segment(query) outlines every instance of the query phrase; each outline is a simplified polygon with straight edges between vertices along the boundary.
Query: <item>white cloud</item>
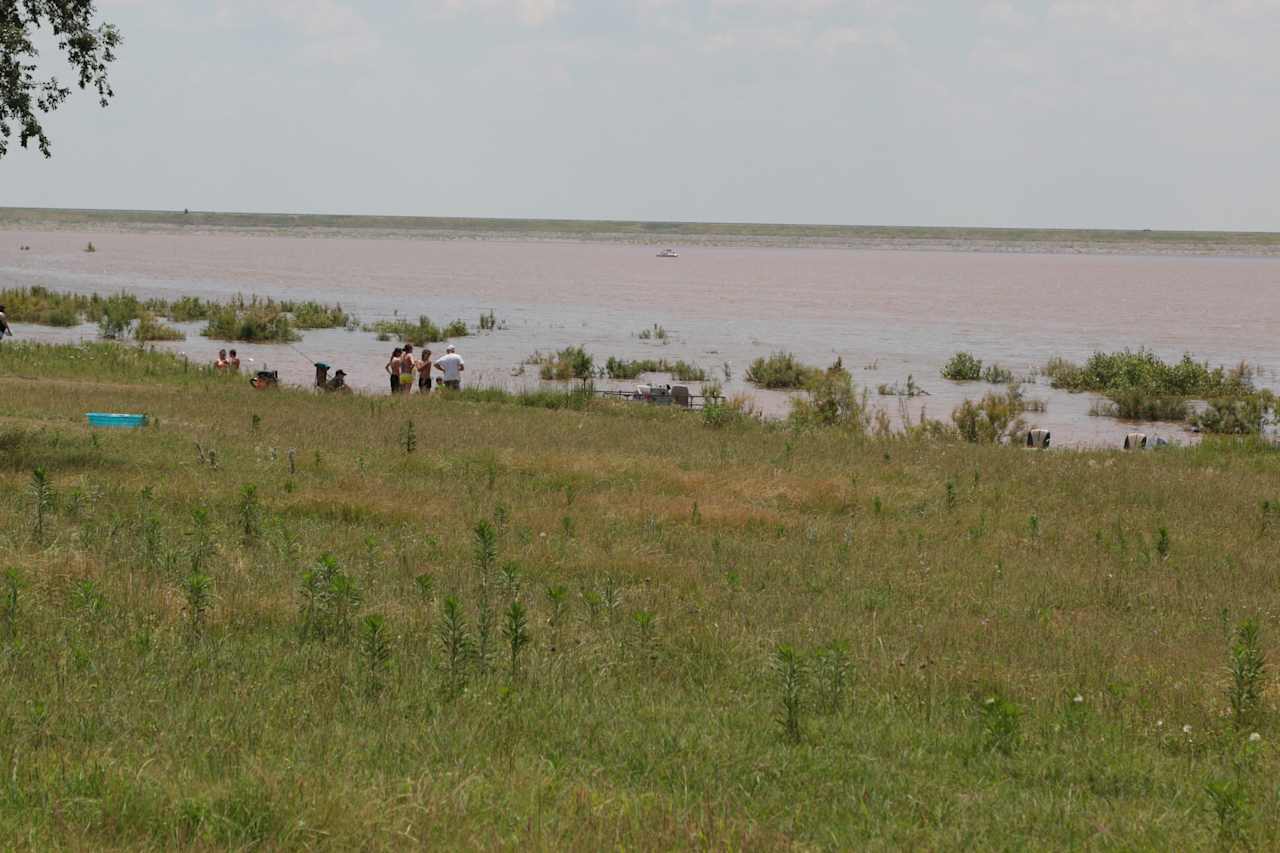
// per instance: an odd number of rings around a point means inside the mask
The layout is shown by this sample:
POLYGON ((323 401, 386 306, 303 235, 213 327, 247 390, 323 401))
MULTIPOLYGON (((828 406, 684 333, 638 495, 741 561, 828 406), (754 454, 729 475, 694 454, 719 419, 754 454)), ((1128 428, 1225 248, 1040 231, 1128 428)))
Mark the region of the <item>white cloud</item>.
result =
POLYGON ((292 21, 305 40, 303 53, 307 58, 344 64, 377 52, 381 44, 380 39, 367 20, 352 7, 334 0, 284 0, 275 6, 276 17, 284 21, 292 21))
POLYGON ((1009 0, 991 0, 983 4, 981 10, 982 17, 1008 27, 1024 27, 1028 22, 1028 17, 1025 12, 1009 0))
POLYGON ((528 26, 539 27, 570 11, 570 0, 427 0, 420 5, 428 14, 445 17, 451 17, 464 14, 476 14, 486 16, 499 16, 516 19, 528 26))
POLYGON ((251 0, 216 0, 213 11, 214 25, 225 28, 249 28, 269 23, 291 34, 299 43, 299 55, 311 61, 339 64, 348 64, 378 53, 383 42, 366 17, 351 5, 340 0, 273 0, 266 2, 251 0))

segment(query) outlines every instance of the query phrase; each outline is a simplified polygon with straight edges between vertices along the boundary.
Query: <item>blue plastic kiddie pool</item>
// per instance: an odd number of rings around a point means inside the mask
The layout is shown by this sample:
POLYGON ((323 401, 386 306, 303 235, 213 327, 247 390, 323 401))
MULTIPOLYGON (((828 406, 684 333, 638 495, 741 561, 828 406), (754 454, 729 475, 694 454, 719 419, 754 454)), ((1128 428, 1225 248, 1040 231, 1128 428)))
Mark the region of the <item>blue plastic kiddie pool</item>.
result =
POLYGON ((112 428, 136 428, 145 426, 147 422, 147 416, 143 414, 97 413, 90 412, 86 414, 90 426, 112 428))

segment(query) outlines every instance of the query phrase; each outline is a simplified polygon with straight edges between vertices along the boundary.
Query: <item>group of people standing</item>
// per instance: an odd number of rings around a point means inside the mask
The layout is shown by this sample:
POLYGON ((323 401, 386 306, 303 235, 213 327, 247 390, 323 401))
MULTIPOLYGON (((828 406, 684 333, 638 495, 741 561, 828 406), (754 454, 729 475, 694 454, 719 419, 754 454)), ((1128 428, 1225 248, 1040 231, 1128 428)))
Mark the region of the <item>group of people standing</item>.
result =
POLYGON ((409 393, 416 381, 419 391, 423 393, 430 392, 432 385, 432 371, 437 370, 442 374, 438 383, 446 388, 456 390, 461 387, 461 375, 465 368, 463 360, 456 352, 454 345, 447 345, 445 355, 434 361, 430 349, 422 349, 421 358, 416 358, 412 343, 394 349, 385 367, 390 382, 391 394, 409 393))

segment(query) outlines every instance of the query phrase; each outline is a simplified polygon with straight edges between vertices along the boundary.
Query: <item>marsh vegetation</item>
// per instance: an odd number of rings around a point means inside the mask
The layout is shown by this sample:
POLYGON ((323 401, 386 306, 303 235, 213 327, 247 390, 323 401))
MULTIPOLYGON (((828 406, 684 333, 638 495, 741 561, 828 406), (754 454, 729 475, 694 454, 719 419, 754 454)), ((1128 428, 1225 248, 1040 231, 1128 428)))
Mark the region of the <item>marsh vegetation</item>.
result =
POLYGON ((260 391, 167 355, 107 344, 83 347, 0 346, 0 530, 6 549, 0 576, 0 835, 38 849, 467 846, 498 838, 526 847, 723 847, 960 848, 980 837, 995 846, 1103 844, 1122 848, 1273 848, 1279 844, 1274 572, 1280 454, 1255 440, 1219 438, 1157 454, 1041 453, 899 433, 877 439, 846 370, 834 364, 800 396, 803 416, 775 423, 589 400, 548 407, 481 391, 391 398, 260 391), (144 430, 93 432, 83 425, 84 408, 150 413, 144 430))

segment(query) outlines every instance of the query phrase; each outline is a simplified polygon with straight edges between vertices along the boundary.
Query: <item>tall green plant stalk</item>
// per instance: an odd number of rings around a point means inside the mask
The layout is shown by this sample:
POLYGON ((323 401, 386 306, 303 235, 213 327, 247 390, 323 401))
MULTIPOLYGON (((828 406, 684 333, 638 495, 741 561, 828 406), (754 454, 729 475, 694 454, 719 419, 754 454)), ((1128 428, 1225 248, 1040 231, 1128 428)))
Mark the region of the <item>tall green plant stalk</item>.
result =
POLYGON ((503 628, 503 635, 507 641, 510 652, 510 677, 513 682, 517 679, 519 671, 518 667, 520 651, 530 642, 525 609, 518 600, 513 600, 506 612, 503 628))
POLYGON ((476 656, 481 666, 487 666, 491 652, 491 642, 495 620, 492 598, 493 574, 497 559, 497 531, 488 519, 481 519, 473 528, 473 554, 478 577, 477 600, 477 641, 476 656))
POLYGON ((194 572, 182 582, 182 590, 185 598, 189 629, 193 637, 197 637, 203 634, 205 616, 211 604, 212 581, 208 575, 200 572, 194 572))
POLYGON ((1240 728, 1250 722, 1256 714, 1263 693, 1266 670, 1266 661, 1260 645, 1259 626, 1254 619, 1246 619, 1237 629, 1229 657, 1229 669, 1231 680, 1227 693, 1235 725, 1240 728))
POLYGON ((237 507, 237 516, 244 540, 247 545, 255 544, 260 534, 261 526, 261 507, 258 497, 256 484, 247 484, 242 487, 237 507))
POLYGON ((36 467, 33 472, 28 488, 29 494, 32 500, 33 516, 33 532, 37 544, 43 544, 46 530, 46 516, 54 510, 55 494, 51 481, 43 467, 36 467))
POLYGON ((446 691, 451 697, 459 694, 465 685, 465 669, 473 649, 461 604, 455 596, 447 596, 442 604, 439 633, 446 679, 446 691))
POLYGON ((779 713, 775 719, 781 730, 784 738, 788 743, 797 744, 802 740, 801 715, 806 674, 806 667, 802 657, 792 646, 782 645, 775 650, 772 665, 779 692, 779 713))
POLYGON ((384 679, 392 658, 391 644, 386 627, 385 617, 375 614, 370 614, 363 620, 359 640, 360 653, 364 668, 366 693, 371 697, 376 696, 385 688, 384 679))

